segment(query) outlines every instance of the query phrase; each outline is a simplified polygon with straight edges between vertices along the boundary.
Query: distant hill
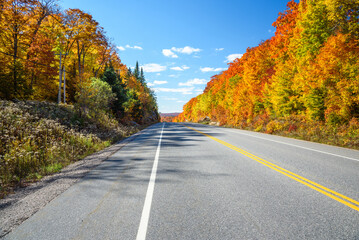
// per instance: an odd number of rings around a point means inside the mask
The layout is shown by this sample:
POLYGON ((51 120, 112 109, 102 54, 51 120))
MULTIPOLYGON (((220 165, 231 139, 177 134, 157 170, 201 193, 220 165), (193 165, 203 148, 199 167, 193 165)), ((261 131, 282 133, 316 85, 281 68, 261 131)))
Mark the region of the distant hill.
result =
POLYGON ((181 113, 160 113, 161 121, 162 122, 172 122, 174 118, 178 116, 181 113))
POLYGON ((163 117, 175 117, 179 115, 181 113, 160 113, 160 116, 163 117))

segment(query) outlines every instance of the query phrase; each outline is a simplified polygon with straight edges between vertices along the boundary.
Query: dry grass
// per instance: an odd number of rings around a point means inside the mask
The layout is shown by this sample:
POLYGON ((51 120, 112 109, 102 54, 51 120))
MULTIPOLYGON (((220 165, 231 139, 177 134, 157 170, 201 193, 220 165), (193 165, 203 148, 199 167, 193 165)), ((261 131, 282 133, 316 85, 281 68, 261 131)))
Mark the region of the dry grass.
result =
POLYGON ((249 123, 244 121, 238 128, 260 132, 289 137, 326 144, 355 149, 359 149, 359 122, 357 118, 353 118, 347 123, 331 125, 327 123, 318 121, 312 121, 310 122, 302 116, 294 116, 283 117, 275 119, 271 119, 266 116, 259 116, 249 123))
POLYGON ((0 101, 0 198, 11 192, 13 188, 41 178, 46 175, 59 171, 67 165, 86 156, 102 149, 114 142, 137 131, 139 131, 134 127, 121 126, 116 120, 104 114, 95 119, 90 119, 85 117, 81 118, 77 115, 73 107, 69 105, 63 105, 59 106, 51 103, 31 101, 21 102, 0 101))

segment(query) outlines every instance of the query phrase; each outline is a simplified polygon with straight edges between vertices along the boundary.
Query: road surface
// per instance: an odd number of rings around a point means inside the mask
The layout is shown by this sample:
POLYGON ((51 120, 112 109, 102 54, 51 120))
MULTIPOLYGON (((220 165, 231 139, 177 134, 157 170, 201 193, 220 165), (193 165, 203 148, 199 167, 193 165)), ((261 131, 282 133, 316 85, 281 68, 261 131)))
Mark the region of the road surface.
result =
POLYGON ((148 128, 135 139, 46 206, 5 237, 5 239, 359 239, 359 155, 358 151, 252 132, 194 124, 159 123, 148 128))

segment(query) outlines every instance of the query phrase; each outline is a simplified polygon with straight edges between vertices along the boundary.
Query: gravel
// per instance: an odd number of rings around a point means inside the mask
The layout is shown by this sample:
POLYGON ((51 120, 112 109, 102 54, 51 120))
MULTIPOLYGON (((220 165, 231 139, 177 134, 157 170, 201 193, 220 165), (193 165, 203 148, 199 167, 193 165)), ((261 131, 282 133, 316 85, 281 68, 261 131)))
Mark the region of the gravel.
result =
POLYGON ((2 238, 23 222, 34 214, 48 203, 65 191, 83 177, 91 170, 119 150, 129 142, 136 138, 141 132, 139 132, 103 150, 93 154, 64 168, 60 172, 53 175, 44 177, 42 180, 24 188, 20 188, 10 195, 3 199, 0 199, 0 238, 2 238))

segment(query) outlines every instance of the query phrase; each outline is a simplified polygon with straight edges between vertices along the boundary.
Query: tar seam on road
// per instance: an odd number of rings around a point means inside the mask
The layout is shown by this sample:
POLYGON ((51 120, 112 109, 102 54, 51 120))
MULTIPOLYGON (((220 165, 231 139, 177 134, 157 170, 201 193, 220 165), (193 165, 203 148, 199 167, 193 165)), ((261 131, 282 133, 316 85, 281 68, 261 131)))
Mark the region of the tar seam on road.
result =
POLYGON ((359 159, 357 159, 340 155, 335 154, 327 152, 314 149, 301 146, 300 146, 293 144, 283 142, 274 140, 261 137, 255 136, 248 134, 247 134, 240 132, 235 132, 246 136, 248 136, 261 139, 278 143, 283 144, 300 148, 317 152, 334 156, 351 160, 355 161, 359 161, 359 159))
POLYGON ((165 125, 165 123, 163 123, 158 145, 155 157, 151 174, 149 182, 142 214, 140 223, 139 228, 137 234, 136 240, 145 240, 146 238, 147 229, 150 213, 153 195, 156 177, 158 163, 163 132, 165 125))
POLYGON ((256 161, 294 180, 307 186, 333 199, 359 212, 359 202, 346 196, 336 192, 332 190, 310 180, 298 175, 270 162, 260 158, 246 151, 221 140, 210 135, 188 126, 182 125, 188 128, 204 135, 230 148, 256 161))

